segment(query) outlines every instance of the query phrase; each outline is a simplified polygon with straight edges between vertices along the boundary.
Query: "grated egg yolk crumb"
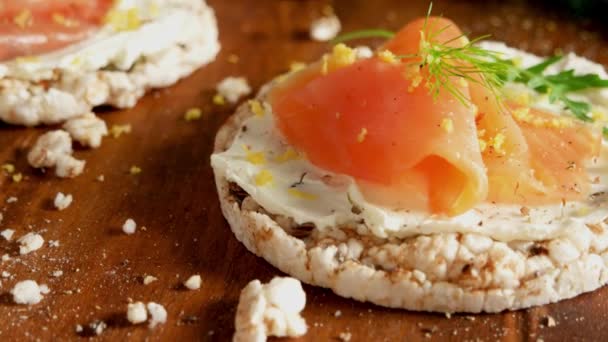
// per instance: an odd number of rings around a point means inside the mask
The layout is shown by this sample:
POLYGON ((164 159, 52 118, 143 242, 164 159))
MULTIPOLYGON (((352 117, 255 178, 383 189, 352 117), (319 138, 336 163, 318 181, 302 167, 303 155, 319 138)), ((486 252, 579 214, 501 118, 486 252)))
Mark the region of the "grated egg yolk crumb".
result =
POLYGON ((132 175, 136 175, 141 173, 142 171, 143 170, 139 167, 134 165, 130 167, 129 173, 132 175))
POLYGON ((227 59, 229 63, 233 64, 237 64, 239 62, 240 58, 238 55, 234 54, 230 54, 227 59))
POLYGON ((317 196, 313 194, 306 192, 300 190, 295 188, 289 188, 287 191, 289 195, 298 198, 308 200, 313 200, 317 199, 317 196))
POLYGON ((224 96, 223 96, 220 94, 215 94, 212 100, 214 104, 219 105, 224 105, 226 102, 224 96))
POLYGON ((11 174, 15 172, 15 167, 14 165, 9 163, 6 163, 1 166, 1 167, 6 173, 11 174))
POLYGON ((494 149, 494 151, 500 154, 504 154, 506 153, 503 149, 504 143, 506 138, 504 134, 498 132, 495 136, 490 139, 487 143, 488 147, 490 147, 494 149))
POLYGON ((22 9, 13 19, 14 23, 19 27, 21 28, 25 28, 26 26, 30 26, 32 23, 32 15, 30 10, 28 9, 22 9))
POLYGON ((282 163, 293 160, 299 159, 300 157, 299 153, 294 150, 293 148, 289 147, 284 153, 276 157, 275 160, 278 163, 282 163))
POLYGON ((377 53, 377 54, 380 60, 390 64, 397 64, 399 60, 398 59, 391 51, 387 50, 384 50, 377 53))
POLYGON ((12 178, 13 182, 17 183, 21 182, 22 178, 23 180, 23 175, 20 173, 16 173, 12 175, 12 178))
POLYGON ((519 108, 512 111, 512 115, 517 121, 525 123, 532 125, 536 127, 558 128, 567 128, 573 126, 574 123, 572 119, 565 117, 557 117, 548 119, 538 116, 531 114, 529 108, 519 108))
POLYGON ((187 121, 191 121, 198 120, 201 118, 202 114, 202 110, 199 108, 191 108, 187 110, 184 115, 184 119, 187 121))
POLYGON ((30 63, 34 63, 39 61, 39 57, 35 56, 20 56, 22 57, 18 57, 14 60, 19 64, 30 63))
POLYGON ((257 100, 249 100, 249 105, 250 109, 256 116, 260 117, 264 116, 265 111, 264 110, 262 104, 257 100))
POLYGON ((367 129, 363 127, 357 136, 357 142, 362 143, 365 139, 368 133, 367 129))
POLYGON ((110 25, 114 30, 119 31, 130 31, 138 29, 141 25, 141 19, 137 8, 132 8, 125 10, 113 10, 109 12, 106 16, 105 20, 106 24, 110 25))
POLYGON ((484 140, 480 138, 478 140, 480 151, 483 152, 486 150, 487 146, 487 142, 484 140))
POLYGON ((290 72, 294 73, 295 72, 305 69, 307 65, 304 63, 295 61, 290 63, 290 72))
POLYGON ((353 64, 356 60, 356 51, 350 48, 344 44, 340 43, 333 47, 332 54, 330 58, 330 62, 332 63, 334 67, 338 68, 346 66, 353 64))
POLYGON ((266 170, 262 170, 255 176, 254 180, 256 185, 259 186, 263 186, 267 185, 272 184, 274 179, 272 174, 270 171, 266 170))
POLYGON ((127 124, 123 125, 113 125, 110 130, 110 132, 114 138, 118 138, 119 137, 123 134, 126 134, 131 133, 131 126, 130 124, 127 124))
POLYGON ((448 133, 451 133, 454 129, 453 120, 450 118, 444 118, 441 123, 440 127, 445 131, 448 133))
POLYGON ((59 13, 53 13, 52 16, 52 20, 56 23, 65 27, 77 27, 80 23, 76 20, 67 18, 61 14, 59 13))
POLYGON ((266 159, 264 153, 262 152, 252 152, 247 145, 243 145, 243 147, 246 153, 246 160, 255 165, 262 165, 266 163, 266 159))

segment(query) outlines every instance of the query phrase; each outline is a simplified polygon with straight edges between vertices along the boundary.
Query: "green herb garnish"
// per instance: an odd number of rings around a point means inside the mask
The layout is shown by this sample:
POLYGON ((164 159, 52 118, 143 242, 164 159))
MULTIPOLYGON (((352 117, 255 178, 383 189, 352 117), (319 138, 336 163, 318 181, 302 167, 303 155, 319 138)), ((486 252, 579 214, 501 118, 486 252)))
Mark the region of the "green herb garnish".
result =
POLYGON ((353 40, 369 38, 382 38, 389 39, 395 36, 394 32, 382 29, 369 29, 363 30, 354 31, 344 34, 340 35, 333 39, 330 43, 334 45, 345 42, 353 40))
MULTIPOLYGON (((550 57, 535 65, 527 68, 521 68, 512 61, 501 58, 501 53, 476 46, 478 42, 490 36, 482 36, 469 41, 465 34, 442 42, 437 42, 437 36, 449 28, 449 25, 433 32, 428 32, 426 20, 431 16, 432 2, 425 18, 424 28, 421 32, 421 39, 419 51, 413 55, 401 55, 395 56, 402 59, 416 59, 414 63, 428 69, 424 80, 431 94, 436 97, 442 89, 447 91, 463 104, 470 104, 470 100, 453 82, 453 77, 460 77, 470 82, 481 84, 494 94, 499 103, 501 98, 500 89, 507 82, 521 83, 541 94, 547 94, 551 103, 559 102, 577 118, 586 122, 592 122, 593 118, 589 114, 591 107, 589 103, 572 99, 569 94, 578 91, 597 88, 608 88, 608 80, 602 79, 596 74, 575 75, 574 70, 567 70, 551 75, 543 75, 547 68, 561 60, 564 56, 556 56, 550 57), (467 39, 467 43, 460 47, 451 47, 450 43, 460 39, 467 39)), ((351 32, 339 36, 333 40, 333 44, 366 38, 393 38, 395 33, 382 29, 371 29, 351 32)), ((603 136, 608 139, 608 127, 603 127, 603 136)))
MULTIPOLYGON (((575 75, 573 70, 566 70, 556 74, 550 75, 543 75, 544 71, 550 66, 561 60, 564 56, 553 56, 531 67, 523 69, 517 67, 510 62, 511 68, 509 75, 505 74, 504 78, 508 81, 522 83, 541 94, 548 94, 550 103, 560 102, 577 118, 583 121, 588 122, 594 121, 588 114, 591 108, 590 104, 585 102, 573 100, 566 95, 569 93, 594 88, 599 88, 608 87, 608 80, 601 79, 598 75, 594 74, 575 75)), ((496 63, 503 63, 506 61, 497 60, 496 63)))

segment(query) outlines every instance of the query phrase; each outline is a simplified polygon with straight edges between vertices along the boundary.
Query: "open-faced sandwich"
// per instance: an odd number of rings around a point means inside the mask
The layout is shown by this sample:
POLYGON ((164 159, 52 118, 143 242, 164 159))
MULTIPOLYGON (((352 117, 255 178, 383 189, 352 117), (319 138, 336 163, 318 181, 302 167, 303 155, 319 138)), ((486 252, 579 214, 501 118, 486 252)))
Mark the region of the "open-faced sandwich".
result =
POLYGON ((554 302, 596 289, 608 282, 608 146, 601 136, 607 134, 608 82, 603 67, 573 54, 544 59, 497 42, 468 40, 453 22, 436 16, 412 21, 396 34, 383 31, 366 31, 347 36, 351 38, 378 35, 390 37, 371 57, 340 43, 332 51, 302 70, 279 76, 262 89, 257 98, 241 106, 218 133, 212 163, 223 212, 236 236, 248 249, 287 273, 307 283, 333 289, 337 294, 390 307, 443 312, 495 312, 554 302))

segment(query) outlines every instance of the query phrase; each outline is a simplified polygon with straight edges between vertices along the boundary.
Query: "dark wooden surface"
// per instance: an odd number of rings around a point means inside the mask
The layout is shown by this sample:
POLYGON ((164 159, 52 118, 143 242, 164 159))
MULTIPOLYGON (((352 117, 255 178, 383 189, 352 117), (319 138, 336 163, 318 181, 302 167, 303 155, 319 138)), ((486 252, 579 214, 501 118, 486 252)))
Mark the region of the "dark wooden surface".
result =
MULTIPOLYGON (((324 5, 331 3, 347 30, 372 27, 396 28, 427 11, 427 1, 345 1, 323 2, 257 0, 240 1, 210 0, 219 19, 223 50, 216 61, 175 86, 148 94, 133 110, 104 112, 103 117, 110 124, 131 123, 134 132, 116 139, 107 138, 98 150, 78 150, 77 156, 87 160, 86 172, 74 180, 62 180, 27 167, 24 151, 43 130, 0 126, 0 163, 13 162, 26 178, 20 183, 14 183, 4 175, 0 175, 0 207, 5 218, 0 228, 14 228, 18 237, 29 231, 41 231, 46 241, 59 240, 60 247, 47 246, 24 257, 15 256, 16 243, 0 242, 0 254, 7 252, 15 257, 11 261, 0 264, 0 271, 8 271, 12 276, 0 281, 0 340, 72 340, 80 338, 74 331, 76 324, 85 325, 97 319, 108 322, 108 327, 97 340, 229 340, 233 331, 233 319, 240 289, 254 277, 265 281, 280 273, 263 260, 252 255, 233 237, 219 210, 209 162, 214 133, 234 108, 213 106, 211 100, 216 82, 229 75, 246 76, 256 88, 278 73, 285 71, 291 61, 312 61, 327 49, 327 45, 309 41, 306 36, 309 22, 320 14, 324 5), (162 303, 169 312, 169 322, 154 329, 125 324, 125 308, 129 299, 162 303), (40 304, 29 307, 13 305, 8 293, 15 281, 32 279, 48 284, 52 291, 40 304), (52 209, 51 200, 58 191, 75 195, 73 205, 61 213, 52 209), (202 289, 195 291, 186 291, 179 286, 187 277, 199 272, 203 279, 202 289), (146 228, 129 237, 121 232, 121 224, 129 217, 146 228), (200 121, 184 122, 183 112, 190 107, 201 107, 204 113, 200 121), (142 283, 142 277, 148 273, 160 279, 146 287, 142 283), (142 167, 141 175, 129 175, 131 165, 142 167), (227 62, 231 53, 241 58, 237 64, 227 62), (63 276, 55 279, 51 274, 55 270, 63 270, 63 276), (10 195, 19 198, 17 203, 4 203, 10 195), (103 173, 106 182, 95 181, 103 173)), ((606 340, 608 336, 608 288, 556 304, 515 312, 492 315, 454 315, 449 319, 442 315, 391 310, 340 298, 327 290, 305 286, 308 302, 304 314, 311 329, 302 340, 335 340, 341 332, 352 332, 352 341, 435 340, 606 340), (558 324, 554 327, 544 327, 543 321, 550 314, 558 324)), ((575 22, 545 9, 531 9, 522 2, 435 1, 435 13, 442 13, 476 35, 488 33, 513 45, 542 54, 552 53, 555 49, 572 50, 601 62, 608 64, 608 45, 591 23, 575 22)))

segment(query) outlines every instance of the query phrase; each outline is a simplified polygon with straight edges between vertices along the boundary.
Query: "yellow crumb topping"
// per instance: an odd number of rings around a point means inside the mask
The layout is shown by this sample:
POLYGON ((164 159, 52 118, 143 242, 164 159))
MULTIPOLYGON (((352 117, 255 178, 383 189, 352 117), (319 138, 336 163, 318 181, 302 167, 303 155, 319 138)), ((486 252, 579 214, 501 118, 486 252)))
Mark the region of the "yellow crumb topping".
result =
POLYGON ((306 68, 308 64, 301 62, 294 61, 290 63, 290 72, 297 72, 306 68))
POLYGON ((516 89, 504 88, 503 92, 505 96, 505 98, 516 103, 517 104, 523 106, 529 106, 531 102, 530 92, 525 90, 520 89, 516 89))
POLYGON ((124 134, 128 134, 131 133, 131 125, 129 124, 125 124, 123 125, 113 125, 110 130, 110 134, 115 138, 117 138, 124 134))
POLYGON ((454 128, 453 120, 450 118, 444 118, 441 123, 440 126, 442 129, 448 133, 449 133, 453 132, 454 128))
POLYGON ((356 60, 356 54, 355 50, 350 48, 344 44, 341 43, 334 46, 330 57, 330 61, 333 67, 339 68, 353 64, 356 60))
POLYGON ((308 200, 313 200, 317 199, 317 196, 313 194, 306 192, 300 190, 295 188, 289 188, 287 191, 289 195, 298 198, 308 200))
POLYGON ((111 26, 114 30, 119 31, 130 31, 138 29, 141 25, 141 19, 137 8, 131 8, 124 10, 112 10, 106 15, 105 19, 105 23, 111 26))
POLYGON ((484 140, 480 138, 478 140, 480 151, 483 152, 486 150, 487 146, 487 142, 484 140))
POLYGON ((220 105, 220 106, 225 104, 226 102, 226 101, 223 95, 219 94, 215 94, 212 100, 215 105, 220 105))
POLYGON ((263 117, 265 113, 264 109, 260 101, 256 100, 249 100, 248 102, 250 109, 255 115, 259 117, 263 117))
POLYGON ((35 56, 20 56, 19 58, 18 56, 15 60, 18 64, 33 63, 34 63, 39 61, 39 57, 35 56))
POLYGON ((12 181, 16 183, 22 182, 20 181, 23 179, 23 175, 20 173, 16 173, 12 175, 12 181))
POLYGON ((202 114, 202 110, 199 108, 191 108, 187 110, 184 115, 184 119, 187 121, 191 121, 198 120, 201 118, 202 114))
POLYGON ((491 147, 495 152, 500 154, 504 154, 506 153, 503 148, 506 139, 505 135, 501 133, 497 133, 494 137, 490 138, 487 142, 487 147, 491 147))
POLYGON ((234 54, 230 54, 227 59, 229 63, 233 64, 237 64, 238 63, 240 59, 238 55, 234 54))
POLYGON ((255 184, 258 186, 272 185, 274 178, 271 172, 267 170, 261 170, 254 178, 255 184))
POLYGON ((132 175, 137 175, 141 173, 142 171, 143 170, 139 167, 135 165, 134 165, 130 167, 129 173, 132 175))
POLYGON ((246 160, 255 165, 262 165, 266 163, 266 159, 264 153, 265 152, 255 152, 251 151, 249 147, 245 145, 243 145, 243 149, 245 150, 246 154, 246 160))
POLYGON ((79 22, 76 20, 68 18, 59 13, 53 13, 52 16, 52 20, 56 23, 63 26, 68 27, 75 27, 79 25, 79 22))
POLYGON ((31 25, 32 23, 32 15, 30 10, 28 9, 22 9, 13 19, 14 23, 20 28, 24 28, 31 25))
POLYGON ((536 127, 557 128, 565 128, 572 127, 574 124, 573 119, 566 117, 557 116, 553 118, 545 118, 531 114, 529 108, 518 108, 512 112, 513 117, 518 121, 532 125, 536 127))
POLYGON ((396 64, 400 61, 399 60, 391 51, 387 50, 383 50, 379 52, 378 51, 377 55, 381 61, 383 61, 390 64, 396 64))
POLYGON ((9 163, 6 163, 1 166, 1 167, 6 173, 11 174, 15 172, 15 166, 13 164, 9 163))
POLYGON ((290 161, 299 159, 301 157, 299 153, 292 148, 290 146, 285 152, 275 158, 275 162, 280 163, 282 163, 290 161))
POLYGON ((327 55, 323 55, 322 59, 321 72, 322 75, 327 75, 329 71, 329 58, 327 55))
POLYGON ((365 139, 368 133, 367 129, 365 128, 361 128, 361 129, 357 136, 357 141, 358 143, 362 143, 365 139))

